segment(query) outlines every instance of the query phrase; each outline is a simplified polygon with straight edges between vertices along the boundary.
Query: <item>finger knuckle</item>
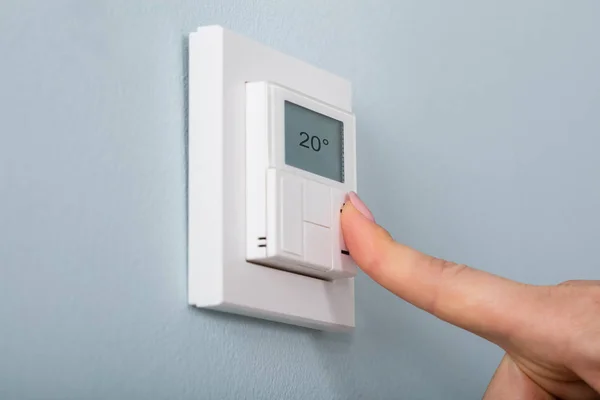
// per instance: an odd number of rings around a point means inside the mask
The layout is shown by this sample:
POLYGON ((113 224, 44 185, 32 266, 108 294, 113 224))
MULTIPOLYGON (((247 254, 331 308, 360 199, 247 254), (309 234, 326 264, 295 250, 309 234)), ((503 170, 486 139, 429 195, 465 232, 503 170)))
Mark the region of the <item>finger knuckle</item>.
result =
POLYGON ((437 275, 438 282, 445 282, 445 285, 433 285, 436 289, 431 297, 431 301, 428 307, 427 306, 428 311, 434 315, 438 316, 444 300, 442 294, 443 294, 442 287, 447 287, 453 284, 451 283, 470 269, 464 264, 459 264, 436 257, 431 257, 429 261, 429 266, 432 272, 437 275))
POLYGON ((468 266, 464 264, 460 264, 453 262, 437 258, 431 262, 436 266, 442 279, 446 282, 451 282, 468 271, 469 270, 468 266))
POLYGON ((577 281, 575 280, 567 280, 558 284, 558 286, 571 286, 575 285, 577 281))

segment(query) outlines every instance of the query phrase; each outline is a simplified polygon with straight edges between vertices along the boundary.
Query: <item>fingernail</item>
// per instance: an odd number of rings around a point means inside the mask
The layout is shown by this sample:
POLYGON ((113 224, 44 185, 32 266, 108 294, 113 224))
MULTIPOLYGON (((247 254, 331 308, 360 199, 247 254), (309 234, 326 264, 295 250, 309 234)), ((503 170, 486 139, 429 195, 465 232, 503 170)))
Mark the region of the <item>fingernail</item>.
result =
POLYGON ((351 202, 356 209, 364 216, 371 221, 374 222, 374 218, 372 214, 365 204, 362 201, 355 192, 348 192, 348 197, 351 202))

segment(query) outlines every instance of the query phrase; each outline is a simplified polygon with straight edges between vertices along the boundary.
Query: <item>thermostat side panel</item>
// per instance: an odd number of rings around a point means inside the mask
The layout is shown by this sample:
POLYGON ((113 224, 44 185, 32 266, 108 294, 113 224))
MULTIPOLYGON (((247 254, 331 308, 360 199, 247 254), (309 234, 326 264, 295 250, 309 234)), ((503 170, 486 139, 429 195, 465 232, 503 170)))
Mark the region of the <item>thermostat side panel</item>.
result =
POLYGON ((225 246, 224 203, 224 165, 225 161, 224 146, 224 76, 223 61, 224 39, 222 31, 218 29, 205 29, 201 35, 190 36, 188 61, 189 65, 188 112, 188 282, 188 299, 190 304, 206 306, 218 306, 223 303, 224 269, 212 267, 224 265, 225 246))
POLYGON ((188 229, 188 301, 191 305, 324 330, 348 330, 354 328, 354 278, 339 279, 327 281, 246 262, 246 198, 245 83, 251 81, 273 81, 351 112, 351 85, 346 80, 286 55, 218 26, 209 26, 200 28, 189 36, 188 229))

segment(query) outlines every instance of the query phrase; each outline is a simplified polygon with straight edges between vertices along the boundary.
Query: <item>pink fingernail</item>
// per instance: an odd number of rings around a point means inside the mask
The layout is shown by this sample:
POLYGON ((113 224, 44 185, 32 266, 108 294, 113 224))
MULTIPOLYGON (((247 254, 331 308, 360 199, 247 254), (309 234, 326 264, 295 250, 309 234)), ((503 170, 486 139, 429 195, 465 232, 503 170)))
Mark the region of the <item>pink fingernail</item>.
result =
POLYGON ((355 192, 349 192, 348 197, 351 202, 356 209, 364 216, 371 221, 374 222, 374 217, 370 211, 367 207, 358 196, 355 192))

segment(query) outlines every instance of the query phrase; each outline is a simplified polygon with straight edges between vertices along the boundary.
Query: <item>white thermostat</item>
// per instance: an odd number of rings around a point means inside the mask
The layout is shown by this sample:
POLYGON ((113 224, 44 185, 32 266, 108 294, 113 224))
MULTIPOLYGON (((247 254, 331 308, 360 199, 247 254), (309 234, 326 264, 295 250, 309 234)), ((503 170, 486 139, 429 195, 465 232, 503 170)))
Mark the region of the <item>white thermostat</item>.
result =
POLYGON ((344 243, 340 230, 340 212, 347 192, 355 190, 355 119, 353 114, 281 85, 270 82, 252 82, 246 84, 246 176, 247 260, 253 262, 325 279, 332 279, 355 276, 356 268, 344 243))
POLYGON ((340 224, 341 211, 348 192, 357 190, 356 165, 356 123, 352 108, 351 85, 344 79, 218 26, 206 26, 189 35, 188 160, 188 303, 196 307, 212 309, 324 330, 349 330, 355 326, 354 284, 357 268, 344 242, 340 224))

